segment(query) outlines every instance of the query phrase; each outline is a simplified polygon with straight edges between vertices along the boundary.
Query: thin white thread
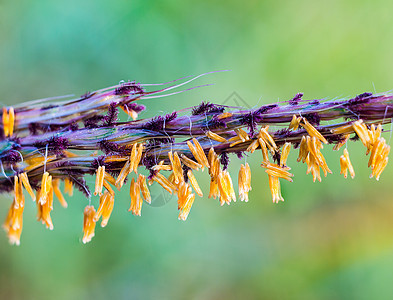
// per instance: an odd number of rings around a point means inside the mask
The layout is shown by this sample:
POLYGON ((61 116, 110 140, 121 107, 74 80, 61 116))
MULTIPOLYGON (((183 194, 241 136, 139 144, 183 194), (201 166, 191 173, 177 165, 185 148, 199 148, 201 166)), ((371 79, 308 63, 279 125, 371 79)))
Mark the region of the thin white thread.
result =
MULTIPOLYGON (((204 113, 206 122, 206 126, 208 130, 209 132, 210 130, 210 129, 208 125, 208 123, 206 111, 204 113)), ((209 136, 208 138, 211 145, 211 147, 215 148, 214 147, 213 144, 209 136)))
POLYGON ((189 129, 191 138, 192 136, 193 138, 192 129, 192 121, 190 116, 188 115, 186 115, 188 118, 190 122, 190 126, 189 129))
POLYGON ((46 171, 46 167, 48 152, 48 145, 47 143, 45 152, 44 167, 44 174, 46 171))
POLYGON ((127 111, 128 119, 127 117, 127 121, 128 123, 131 117, 129 113, 128 105, 124 105, 123 107, 125 107, 127 111))
POLYGON ((0 159, 0 164, 1 170, 3 174, 7 179, 11 181, 10 179, 6 174, 1 160, 0 159))
POLYGON ((13 150, 19 153, 17 154, 19 154, 21 158, 21 159, 22 164, 24 160, 22 155, 20 151, 16 150, 13 150))
POLYGON ((167 133, 165 130, 165 126, 166 118, 164 115, 163 131, 165 134, 169 139, 171 147, 171 152, 173 152, 173 143, 171 138, 167 133))

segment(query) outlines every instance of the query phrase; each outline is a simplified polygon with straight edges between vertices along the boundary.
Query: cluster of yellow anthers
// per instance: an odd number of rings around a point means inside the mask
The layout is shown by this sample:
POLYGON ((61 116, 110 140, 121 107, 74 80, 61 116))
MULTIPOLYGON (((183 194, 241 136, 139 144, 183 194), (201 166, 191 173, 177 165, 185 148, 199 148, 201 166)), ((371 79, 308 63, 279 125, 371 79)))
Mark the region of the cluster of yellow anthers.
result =
POLYGON ((7 136, 12 136, 14 130, 15 116, 13 107, 10 107, 7 113, 7 107, 3 107, 3 113, 2 118, 4 134, 7 138, 7 136))
MULTIPOLYGON (((153 167, 154 175, 149 181, 149 186, 155 181, 171 194, 177 194, 178 199, 179 219, 186 220, 195 199, 195 193, 202 198, 203 194, 193 173, 201 169, 207 168, 211 179, 210 184, 209 198, 219 198, 221 206, 236 201, 236 197, 231 177, 228 171, 222 169, 218 156, 212 146, 208 152, 207 156, 197 139, 194 138, 186 143, 194 159, 188 157, 175 151, 168 152, 169 164, 163 160, 153 167), (183 169, 183 165, 188 167, 187 174, 188 181, 186 182, 183 169), (171 171, 170 175, 166 178, 161 171, 171 171)), ((114 192, 111 185, 120 190, 124 183, 127 176, 133 172, 138 176, 131 179, 130 192, 131 204, 129 210, 132 214, 140 216, 143 200, 151 204, 151 198, 146 177, 138 173, 138 169, 144 150, 144 143, 134 143, 129 156, 113 155, 105 158, 105 162, 125 162, 116 179, 105 171, 105 166, 99 166, 96 172, 95 190, 93 195, 99 195, 100 199, 97 210, 91 205, 86 206, 84 212, 83 233, 82 243, 88 243, 94 236, 95 226, 101 217, 101 227, 106 227, 114 206, 114 192)), ((294 175, 289 172, 290 168, 286 164, 292 143, 286 142, 280 149, 268 131, 269 126, 263 126, 255 137, 251 137, 242 129, 235 129, 236 136, 227 140, 223 137, 210 131, 206 132, 207 137, 221 143, 230 143, 230 147, 246 142, 249 144, 246 151, 253 153, 256 149, 261 148, 263 160, 261 164, 268 176, 273 202, 285 201, 281 195, 280 178, 292 182, 294 175), (269 161, 269 152, 273 155, 281 150, 280 162, 274 163, 269 161)), ((54 229, 50 214, 53 209, 53 194, 55 194, 62 206, 67 208, 67 204, 59 188, 60 179, 53 178, 48 172, 44 172, 40 188, 35 195, 29 183, 27 174, 23 173, 14 176, 15 197, 3 226, 12 244, 19 244, 23 221, 22 217, 25 199, 23 195, 22 184, 36 203, 38 210, 38 218, 48 229, 54 229)), ((381 135, 382 126, 372 124, 368 127, 361 119, 352 123, 332 130, 333 134, 341 134, 345 137, 341 142, 335 145, 333 149, 338 150, 346 143, 351 133, 355 132, 365 146, 370 157, 368 165, 373 169, 370 177, 374 177, 378 180, 387 163, 390 147, 381 135)), ((314 182, 317 178, 321 182, 320 168, 324 174, 331 173, 321 152, 323 145, 328 143, 322 134, 303 117, 294 116, 288 128, 295 131, 301 126, 307 131, 307 135, 302 137, 299 147, 299 155, 297 160, 307 164, 307 174, 311 172, 314 182)), ((241 164, 238 180, 238 188, 241 201, 248 202, 248 194, 251 189, 251 172, 249 164, 241 164)), ((353 179, 355 173, 349 158, 348 150, 344 148, 344 153, 340 158, 341 172, 346 179, 348 171, 353 179)), ((72 196, 73 190, 72 181, 65 179, 65 192, 72 196)), ((43 163, 35 160, 29 164, 25 171, 43 163)), ((73 155, 67 151, 66 156, 73 155)))
MULTIPOLYGON (((22 231, 23 219, 23 214, 25 199, 23 193, 22 184, 33 200, 36 202, 38 211, 37 216, 38 221, 41 221, 48 228, 52 230, 53 229, 53 225, 50 213, 53 209, 53 193, 54 193, 63 207, 67 207, 67 203, 64 198, 59 188, 60 179, 56 179, 52 180, 52 176, 47 172, 45 172, 42 178, 41 187, 35 195, 30 184, 26 173, 22 173, 14 176, 14 198, 3 226, 8 235, 11 244, 15 244, 19 245, 20 237, 22 231)), ((66 192, 69 185, 66 180, 66 192)))
MULTIPOLYGON (((349 133, 355 131, 361 141, 366 148, 366 155, 371 154, 368 163, 368 167, 371 167, 372 171, 369 178, 375 177, 378 181, 381 174, 385 168, 388 162, 388 155, 390 151, 390 146, 386 144, 386 140, 381 136, 382 128, 381 123, 376 126, 372 123, 368 128, 366 124, 365 125, 361 119, 350 124, 331 130, 336 134, 341 134, 345 135, 345 140, 349 139, 349 133)), ((344 153, 340 158, 341 172, 346 178, 348 169, 353 179, 355 175, 353 168, 349 158, 348 152, 345 148, 344 153)))
POLYGON ((146 177, 137 171, 144 149, 144 145, 134 143, 132 147, 131 153, 129 157, 116 155, 107 157, 104 162, 126 162, 121 170, 117 179, 113 178, 110 174, 105 172, 105 166, 99 166, 96 173, 95 190, 94 195, 100 195, 100 200, 97 212, 92 204, 85 207, 84 213, 83 234, 82 242, 85 243, 90 242, 94 236, 96 221, 97 223, 101 217, 101 227, 106 227, 114 206, 114 192, 110 185, 111 184, 120 190, 124 183, 126 178, 130 173, 135 172, 138 176, 137 181, 132 177, 130 189, 131 204, 129 210, 135 215, 141 216, 142 199, 141 194, 143 198, 147 203, 151 203, 151 198, 146 181, 146 177), (103 192, 103 188, 107 189, 103 192))

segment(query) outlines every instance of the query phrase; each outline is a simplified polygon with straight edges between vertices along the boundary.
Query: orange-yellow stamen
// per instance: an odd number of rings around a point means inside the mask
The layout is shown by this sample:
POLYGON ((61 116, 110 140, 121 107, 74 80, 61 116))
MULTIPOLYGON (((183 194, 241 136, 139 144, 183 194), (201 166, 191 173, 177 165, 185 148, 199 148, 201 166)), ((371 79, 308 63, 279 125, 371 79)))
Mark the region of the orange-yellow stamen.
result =
POLYGON ((66 207, 67 209, 68 205, 59 187, 60 183, 60 180, 58 179, 54 179, 53 181, 52 188, 53 186, 53 191, 60 203, 65 209, 66 207))
POLYGON ((203 168, 203 165, 198 163, 184 155, 185 154, 181 154, 180 156, 183 163, 184 164, 188 167, 194 170, 199 170, 199 168, 203 168))
POLYGON ((98 195, 97 194, 101 196, 102 194, 103 184, 105 176, 105 166, 99 166, 96 173, 95 190, 94 195, 98 195))
POLYGON ((146 181, 146 177, 144 175, 140 174, 139 173, 138 180, 139 181, 137 181, 140 187, 141 192, 144 199, 147 203, 151 204, 151 197, 150 192, 147 185, 146 181))
POLYGON ((193 187, 195 191, 198 195, 198 196, 203 197, 203 194, 196 179, 191 170, 188 170, 187 173, 188 178, 192 187, 193 187))
POLYGON ((29 182, 28 177, 26 173, 22 173, 18 175, 20 176, 19 177, 23 184, 23 185, 27 191, 30 195, 34 202, 36 200, 36 196, 29 182))
POLYGON ((140 187, 137 181, 136 183, 134 178, 132 178, 130 187, 130 191, 131 203, 130 207, 128 211, 132 211, 133 216, 134 215, 141 216, 142 200, 140 196, 140 187))
POLYGON ((301 126, 305 128, 309 135, 316 138, 325 144, 329 144, 328 143, 324 136, 312 125, 308 121, 306 118, 302 118, 302 120, 300 123, 301 126))
POLYGON ((83 229, 84 234, 82 240, 83 243, 85 244, 91 241, 95 234, 95 230, 96 222, 94 221, 94 217, 96 212, 93 206, 86 206, 84 210, 84 214, 83 229))
POLYGON ((218 142, 223 143, 227 142, 227 140, 221 136, 211 131, 208 131, 206 134, 207 137, 218 142))
POLYGON ((239 189, 239 194, 241 201, 249 202, 248 201, 249 199, 248 194, 251 189, 251 171, 249 166, 247 162, 245 165, 241 164, 239 175, 238 183, 239 189))

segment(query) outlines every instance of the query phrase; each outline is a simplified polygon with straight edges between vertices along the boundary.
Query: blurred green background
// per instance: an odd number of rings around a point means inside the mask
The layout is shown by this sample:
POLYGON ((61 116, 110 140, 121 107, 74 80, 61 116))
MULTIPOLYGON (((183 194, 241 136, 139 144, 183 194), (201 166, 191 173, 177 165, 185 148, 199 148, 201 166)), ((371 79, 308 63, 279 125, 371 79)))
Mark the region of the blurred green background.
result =
MULTIPOLYGON (((223 207, 207 197, 197 199, 187 222, 177 221, 176 199, 166 198, 157 188, 155 205, 143 207, 141 219, 128 214, 129 200, 126 189, 117 196, 114 212, 105 230, 97 227, 95 239, 88 245, 81 244, 83 210, 88 201, 79 193, 69 200, 69 208, 65 210, 56 204, 52 217, 56 228, 51 232, 35 220, 36 211, 32 202, 27 202, 24 217, 24 227, 20 247, 9 247, 5 234, 0 234, 0 299, 253 299, 393 299, 393 208, 391 192, 392 163, 378 182, 368 179, 367 159, 362 146, 350 143, 348 147, 357 174, 353 181, 339 175, 339 153, 323 150, 333 174, 314 185, 304 165, 294 162, 297 154, 291 153, 289 162, 295 175, 295 183, 281 183, 286 203, 272 204, 266 176, 259 166, 260 154, 247 158, 253 170, 251 199, 249 203, 237 203, 223 207)), ((130 79, 145 83, 155 83, 209 71, 228 69, 233 71, 210 75, 197 82, 216 85, 158 100, 146 100, 147 110, 141 118, 199 104, 203 99, 222 103, 235 91, 248 105, 253 106, 289 99, 298 92, 305 92, 305 98, 328 98, 352 96, 367 91, 385 92, 393 88, 393 22, 391 1, 216 1, 102 1, 0 0, 0 88, 2 105, 10 105, 23 101, 73 93, 77 95, 130 79)), ((0 216, 5 216, 12 199, 10 195, 1 195, 0 216)), ((229 171, 236 177, 240 162, 234 159, 229 171)), ((204 192, 208 192, 207 173, 198 177, 204 184, 204 192)))

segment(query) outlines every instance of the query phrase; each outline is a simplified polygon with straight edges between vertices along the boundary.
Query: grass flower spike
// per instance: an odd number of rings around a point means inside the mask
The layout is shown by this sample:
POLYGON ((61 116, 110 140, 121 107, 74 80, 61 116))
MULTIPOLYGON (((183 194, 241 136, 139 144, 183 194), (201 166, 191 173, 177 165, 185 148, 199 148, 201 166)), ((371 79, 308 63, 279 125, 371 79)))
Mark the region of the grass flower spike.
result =
POLYGON ((141 216, 143 203, 151 204, 152 198, 149 188, 152 184, 161 186, 167 192, 177 196, 178 219, 186 220, 197 197, 205 195, 222 205, 235 202, 238 196, 244 202, 252 201, 251 166, 244 160, 237 173, 229 167, 231 157, 245 157, 257 153, 267 177, 264 184, 270 188, 273 203, 284 201, 280 186, 296 180, 287 161, 289 155, 296 151, 297 161, 306 164, 306 174, 310 173, 313 181, 321 181, 321 173, 325 176, 332 173, 322 152, 330 150, 343 151, 340 158, 341 174, 354 178, 355 174, 346 146, 348 142, 359 140, 364 145, 372 177, 379 179, 388 162, 390 147, 383 136, 383 125, 391 122, 393 115, 393 95, 364 93, 351 99, 327 101, 302 99, 302 94, 279 104, 264 105, 254 109, 235 108, 204 102, 197 106, 146 119, 138 119, 139 114, 145 109, 144 99, 158 99, 185 91, 181 88, 202 75, 161 84, 143 84, 128 82, 93 92, 87 93, 76 99, 49 102, 43 101, 34 101, 11 107, 4 107, 2 111, 2 127, 0 131, 0 192, 13 193, 14 198, 3 226, 11 244, 19 244, 23 225, 23 213, 25 205, 34 205, 29 202, 25 203, 24 188, 37 207, 37 219, 52 231, 55 226, 50 213, 59 204, 66 209, 67 205, 66 197, 73 196, 75 188, 86 196, 87 204, 83 214, 83 243, 87 243, 94 237, 96 224, 101 218, 101 227, 107 226, 115 204, 115 190, 122 190, 129 183, 130 200, 116 198, 116 208, 128 207, 133 216, 141 216), (197 179, 206 168, 204 175, 210 179, 210 187, 204 187, 199 184, 197 179), (90 187, 84 179, 88 176, 96 179, 94 188, 90 187), (122 122, 117 118, 120 112, 129 121, 122 122), (238 174, 237 182, 232 179, 233 174, 238 174), (60 203, 53 202, 55 196, 60 203))

